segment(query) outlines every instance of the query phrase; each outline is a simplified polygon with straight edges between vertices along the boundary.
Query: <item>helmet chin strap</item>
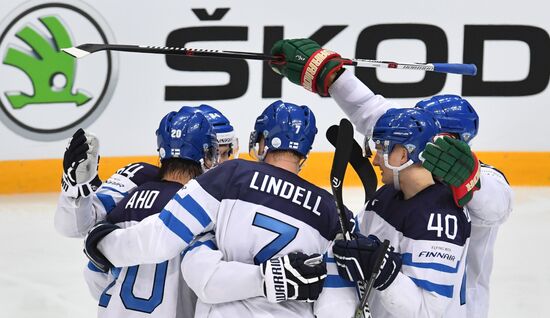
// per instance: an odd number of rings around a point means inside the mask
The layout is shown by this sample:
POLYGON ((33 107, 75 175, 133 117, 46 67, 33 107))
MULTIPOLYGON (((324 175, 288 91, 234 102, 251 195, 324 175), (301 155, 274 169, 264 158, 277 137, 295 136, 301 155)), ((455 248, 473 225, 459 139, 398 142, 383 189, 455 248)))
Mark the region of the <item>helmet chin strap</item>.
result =
POLYGON ((385 168, 386 167, 392 170, 393 178, 393 185, 396 190, 399 191, 401 190, 399 180, 399 172, 410 166, 415 163, 413 161, 409 159, 407 162, 398 167, 390 165, 389 162, 389 157, 388 153, 384 153, 383 155, 385 168))
POLYGON ((266 156, 269 149, 267 146, 264 146, 264 150, 262 154, 260 156, 258 149, 255 147, 252 148, 253 156, 255 159, 261 162, 263 162, 264 161, 266 156))

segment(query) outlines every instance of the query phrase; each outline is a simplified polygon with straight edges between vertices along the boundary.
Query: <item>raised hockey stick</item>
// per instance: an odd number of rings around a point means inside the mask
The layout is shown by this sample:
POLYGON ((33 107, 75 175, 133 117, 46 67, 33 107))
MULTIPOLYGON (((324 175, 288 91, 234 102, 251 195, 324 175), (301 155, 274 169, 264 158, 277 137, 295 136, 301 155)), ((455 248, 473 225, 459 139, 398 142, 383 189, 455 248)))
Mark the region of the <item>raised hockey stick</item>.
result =
MULTIPOLYGON (((353 146, 353 125, 346 119, 341 119, 338 131, 333 161, 330 174, 330 181, 332 190, 336 203, 337 210, 339 215, 341 229, 345 240, 351 240, 351 233, 348 225, 349 221, 343 201, 342 190, 346 169, 349 162, 353 146)), ((355 317, 359 311, 359 317, 370 317, 370 312, 367 306, 356 308, 355 317)), ((357 288, 360 292, 360 285, 358 284, 357 288)))
POLYGON ((349 221, 343 201, 342 189, 346 170, 350 157, 352 149, 353 131, 353 125, 346 119, 341 119, 339 128, 334 156, 330 173, 330 182, 333 195, 335 199, 342 232, 346 240, 350 240, 351 238, 349 226, 349 221))
MULTIPOLYGON (((371 198, 377 189, 377 177, 370 161, 367 157, 363 156, 363 152, 361 146, 353 138, 352 149, 349 162, 359 177, 363 186, 365 195, 365 202, 371 198)), ((327 140, 336 148, 339 125, 332 125, 326 132, 327 140)))
MULTIPOLYGON (((102 44, 92 44, 88 43, 73 47, 61 49, 66 53, 76 58, 81 58, 98 51, 106 50, 145 53, 162 54, 192 56, 211 57, 241 59, 268 60, 281 60, 281 56, 276 56, 260 53, 232 51, 201 49, 178 47, 150 46, 136 45, 102 44)), ((361 59, 353 59, 343 58, 345 64, 360 67, 380 68, 403 69, 429 71, 433 72, 448 73, 467 75, 476 75, 477 71, 475 64, 429 63, 410 63, 361 59)))

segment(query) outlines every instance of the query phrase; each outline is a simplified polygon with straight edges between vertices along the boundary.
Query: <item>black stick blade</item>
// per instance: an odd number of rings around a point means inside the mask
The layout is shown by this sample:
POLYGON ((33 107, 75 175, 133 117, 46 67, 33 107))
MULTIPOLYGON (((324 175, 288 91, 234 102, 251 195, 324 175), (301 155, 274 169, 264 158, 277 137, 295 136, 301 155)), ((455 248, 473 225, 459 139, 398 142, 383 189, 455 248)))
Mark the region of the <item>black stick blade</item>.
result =
POLYGON ((342 188, 346 170, 350 158, 353 142, 353 125, 346 119, 342 119, 340 123, 335 151, 330 176, 331 187, 336 203, 339 215, 342 231, 345 236, 349 238, 349 229, 348 225, 349 221, 347 216, 345 207, 343 203, 342 188))
MULTIPOLYGON (((363 156, 363 150, 357 141, 353 140, 352 150, 350 157, 350 163, 355 171, 358 175, 363 186, 365 195, 365 202, 372 198, 372 197, 376 191, 378 182, 376 174, 372 165, 369 159, 363 156)), ((328 141, 335 147, 336 147, 339 126, 333 125, 327 130, 326 135, 328 141)))

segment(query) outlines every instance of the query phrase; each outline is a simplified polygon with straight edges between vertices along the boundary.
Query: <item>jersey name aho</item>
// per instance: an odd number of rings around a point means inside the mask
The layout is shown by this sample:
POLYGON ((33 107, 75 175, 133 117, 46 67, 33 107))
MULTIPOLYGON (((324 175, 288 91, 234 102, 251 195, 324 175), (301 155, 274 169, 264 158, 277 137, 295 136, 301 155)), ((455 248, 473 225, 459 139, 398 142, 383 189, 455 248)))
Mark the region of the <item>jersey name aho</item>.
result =
POLYGON ((101 202, 104 208, 107 213, 113 210, 118 202, 119 202, 139 186, 150 181, 159 181, 158 175, 159 171, 159 167, 143 162, 138 162, 136 163, 132 163, 120 169, 102 184, 95 193, 97 197, 101 202))
MULTIPOLYGON (((180 270, 181 257, 179 256, 157 264, 144 264, 115 269, 111 272, 115 278, 103 292, 99 300, 98 317, 145 317, 193 317, 195 303, 196 299, 183 280, 180 270)), ((140 186, 129 192, 107 215, 107 221, 123 228, 129 227, 149 216, 159 213, 165 205, 182 186, 178 183, 163 181, 153 181, 147 182, 143 179, 140 186)))
MULTIPOLYGON (((116 265, 148 263, 170 258, 182 251, 199 235, 214 230, 217 246, 225 260, 253 264, 260 264, 272 258, 283 256, 291 252, 299 251, 308 254, 325 254, 340 228, 334 200, 328 192, 302 179, 295 174, 268 164, 235 159, 222 164, 186 184, 164 208, 158 216, 153 216, 126 230, 117 230, 104 238, 97 247, 116 265), (131 244, 137 240, 140 244, 131 244)), ((270 303, 262 296, 244 300, 212 305, 208 310, 211 317, 251 317, 265 314, 288 317, 313 317, 312 304, 288 301, 277 304, 270 303)))

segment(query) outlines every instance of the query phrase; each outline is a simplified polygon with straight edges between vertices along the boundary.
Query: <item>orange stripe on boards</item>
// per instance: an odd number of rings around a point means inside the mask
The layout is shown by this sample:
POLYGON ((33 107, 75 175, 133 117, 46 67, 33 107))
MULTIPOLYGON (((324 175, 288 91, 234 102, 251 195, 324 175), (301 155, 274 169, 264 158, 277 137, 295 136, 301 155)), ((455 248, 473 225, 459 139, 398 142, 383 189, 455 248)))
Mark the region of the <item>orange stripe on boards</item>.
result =
POLYGON ((511 185, 516 186, 550 186, 550 152, 476 152, 478 159, 487 164, 493 166, 504 173, 511 185))
MULTIPOLYGON (((60 180, 62 172, 62 159, 44 159, 42 160, 26 160, 0 161, 0 194, 47 192, 60 192, 60 180)), ((512 185, 521 186, 550 186, 550 152, 477 152, 478 158, 484 162, 494 166, 504 173, 512 185)), ((329 178, 333 155, 333 152, 316 152, 311 154, 300 174, 304 178, 315 184, 326 187, 330 187, 329 178)), ((102 157, 100 163, 100 177, 104 180, 120 168, 131 162, 143 161, 153 164, 158 164, 158 156, 136 156, 134 157, 102 157)), ((359 178, 348 165, 345 182, 345 186, 361 186, 359 178)), ((240 158, 249 159, 248 155, 244 154, 240 158)), ((376 166, 374 170, 378 173, 376 166)))

